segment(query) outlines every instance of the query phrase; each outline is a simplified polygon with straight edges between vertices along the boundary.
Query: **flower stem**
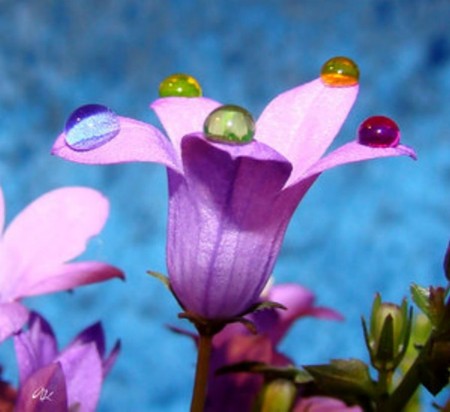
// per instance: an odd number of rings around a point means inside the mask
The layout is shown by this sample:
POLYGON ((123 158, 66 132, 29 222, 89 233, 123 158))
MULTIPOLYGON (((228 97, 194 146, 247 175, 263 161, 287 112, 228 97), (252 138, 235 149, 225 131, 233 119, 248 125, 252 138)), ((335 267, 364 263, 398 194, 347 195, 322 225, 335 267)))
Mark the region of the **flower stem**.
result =
POLYGON ((191 412, 203 412, 205 404, 207 392, 207 386, 208 376, 213 334, 203 333, 199 330, 198 350, 196 372, 191 405, 191 412))

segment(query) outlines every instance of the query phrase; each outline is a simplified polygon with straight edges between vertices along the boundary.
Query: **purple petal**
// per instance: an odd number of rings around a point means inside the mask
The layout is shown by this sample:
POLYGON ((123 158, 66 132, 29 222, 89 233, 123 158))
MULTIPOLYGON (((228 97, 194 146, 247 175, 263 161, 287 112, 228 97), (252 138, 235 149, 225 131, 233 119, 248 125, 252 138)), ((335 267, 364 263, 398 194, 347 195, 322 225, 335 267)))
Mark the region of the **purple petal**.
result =
POLYGON ((29 312, 22 304, 14 302, 5 302, 0 304, 0 343, 9 337, 14 333, 18 332, 28 320, 29 312))
MULTIPOLYGON (((355 141, 352 141, 340 147, 321 159, 309 169, 305 173, 300 179, 307 178, 319 174, 328 169, 341 165, 349 163, 378 158, 401 156, 408 156, 414 159, 418 158, 417 157, 413 149, 407 146, 401 145, 394 147, 381 148, 362 145, 355 141)), ((296 182, 291 183, 295 184, 296 182)))
POLYGON ((115 344, 113 348, 107 358, 103 360, 103 378, 105 378, 109 373, 116 361, 121 349, 121 343, 119 339, 115 344))
POLYGON ((355 101, 358 91, 358 86, 340 88, 326 87, 320 79, 316 80, 282 93, 270 102, 261 115, 256 124, 255 139, 265 143, 272 147, 288 159, 294 166, 293 175, 290 180, 294 180, 318 160, 327 149, 339 131, 355 101))
POLYGON ((170 142, 159 130, 152 125, 129 118, 123 117, 119 117, 120 123, 120 133, 107 143, 92 150, 86 151, 75 151, 65 143, 65 133, 59 135, 52 149, 52 154, 77 163, 96 164, 111 164, 129 162, 155 162, 160 163, 174 170, 180 170, 180 165, 172 146, 170 142))
POLYGON ((48 271, 43 270, 35 279, 31 279, 27 284, 22 294, 19 294, 19 297, 32 296, 56 292, 65 290, 69 290, 77 287, 105 281, 114 278, 124 279, 124 274, 120 269, 101 262, 75 262, 57 267, 48 271))
POLYGON ((58 352, 55 337, 51 327, 44 318, 33 312, 30 317, 28 330, 20 333, 14 337, 14 344, 19 370, 20 383, 23 385, 26 380, 36 371, 49 364, 56 358, 58 352))
POLYGON ((72 346, 64 350, 57 359, 61 363, 66 379, 69 405, 80 404, 83 411, 95 411, 100 394, 103 374, 102 367, 102 363, 95 343, 83 344, 85 345, 72 346))
POLYGON ((257 300, 270 274, 279 250, 288 221, 296 205, 279 198, 280 191, 290 174, 291 165, 268 146, 257 142, 242 146, 219 145, 209 142, 199 134, 184 137, 182 145, 183 163, 186 179, 169 171, 169 221, 167 246, 169 275, 172 287, 186 309, 208 318, 217 318, 235 316, 246 309, 257 300))
POLYGON ((203 131, 203 125, 206 117, 221 104, 208 98, 194 98, 166 97, 155 101, 149 106, 154 110, 170 139, 172 143, 173 147, 177 154, 177 158, 181 160, 181 140, 186 135, 203 131))
POLYGON ((104 332, 102 326, 100 322, 97 322, 92 325, 88 327, 78 334, 66 348, 68 351, 71 347, 81 345, 88 343, 94 343, 96 346, 100 357, 103 357, 105 350, 105 339, 104 332))
POLYGON ((51 363, 33 374, 24 384, 21 388, 15 412, 64 412, 68 411, 68 407, 65 377, 60 364, 58 363, 51 363))

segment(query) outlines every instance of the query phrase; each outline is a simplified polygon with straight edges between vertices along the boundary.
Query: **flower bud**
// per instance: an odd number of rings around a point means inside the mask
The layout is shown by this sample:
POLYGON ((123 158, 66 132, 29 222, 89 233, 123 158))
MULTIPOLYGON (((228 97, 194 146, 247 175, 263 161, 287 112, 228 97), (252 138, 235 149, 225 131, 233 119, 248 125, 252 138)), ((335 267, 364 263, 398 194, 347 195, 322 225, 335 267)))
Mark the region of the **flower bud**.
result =
POLYGON ((285 379, 276 379, 267 383, 263 388, 260 395, 260 406, 259 410, 262 412, 287 412, 291 411, 293 405, 297 394, 297 389, 295 385, 292 381, 285 379))
POLYGON ((367 328, 366 324, 363 318, 363 325, 366 342, 371 358, 372 365, 378 370, 389 371, 394 370, 403 357, 407 348, 411 331, 412 315, 412 309, 408 310, 408 305, 405 298, 400 306, 390 303, 382 303, 380 294, 377 294, 373 303, 370 326, 370 334, 367 328))

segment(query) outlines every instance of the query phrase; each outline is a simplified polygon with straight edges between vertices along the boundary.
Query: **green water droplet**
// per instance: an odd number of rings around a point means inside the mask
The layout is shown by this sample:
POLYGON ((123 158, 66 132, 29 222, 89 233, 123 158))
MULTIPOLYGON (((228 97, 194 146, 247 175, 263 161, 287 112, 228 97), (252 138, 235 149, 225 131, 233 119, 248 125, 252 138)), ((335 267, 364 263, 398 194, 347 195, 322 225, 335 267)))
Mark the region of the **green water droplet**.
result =
POLYGON ((159 90, 159 97, 198 97, 202 96, 202 90, 200 85, 196 79, 190 75, 178 73, 171 75, 166 78, 160 83, 159 90))
POLYGON ((208 139, 224 143, 235 144, 245 144, 251 142, 253 138, 255 130, 255 123, 251 115, 247 110, 235 105, 224 105, 214 110, 206 119, 204 125, 204 132, 208 139))

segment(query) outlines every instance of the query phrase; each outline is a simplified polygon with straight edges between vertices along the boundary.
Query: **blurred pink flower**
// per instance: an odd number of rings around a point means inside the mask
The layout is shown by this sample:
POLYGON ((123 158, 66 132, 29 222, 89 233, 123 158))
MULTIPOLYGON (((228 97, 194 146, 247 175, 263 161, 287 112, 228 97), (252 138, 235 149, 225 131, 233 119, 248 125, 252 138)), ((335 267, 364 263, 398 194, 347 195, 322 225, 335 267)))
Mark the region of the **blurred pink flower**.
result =
POLYGON ((18 363, 20 387, 15 412, 40 412, 44 410, 51 410, 57 412, 71 411, 88 412, 95 411, 98 402, 103 381, 115 362, 120 350, 120 342, 116 343, 109 355, 105 357, 105 339, 103 329, 100 323, 96 323, 79 333, 64 350, 58 351, 57 342, 52 329, 45 319, 36 313, 31 313, 27 329, 14 336, 14 341, 18 363))
MULTIPOLYGON (((105 224, 109 211, 109 202, 96 190, 80 187, 68 187, 51 191, 38 198, 22 211, 11 223, 0 238, 0 342, 21 328, 28 319, 28 311, 20 302, 21 298, 71 289, 79 286, 107 280, 114 277, 123 278, 123 273, 117 268, 107 264, 95 261, 67 263, 83 252, 89 239, 99 233, 105 224)), ((0 235, 4 224, 5 207, 3 195, 0 187, 0 235)))
POLYGON ((364 412, 359 406, 348 406, 340 400, 332 398, 327 397, 315 396, 316 397, 305 398, 300 400, 296 405, 293 410, 293 412, 364 412))
POLYGON ((224 330, 214 337, 211 364, 206 411, 215 412, 233 412, 237 410, 250 410, 253 403, 259 391, 262 387, 262 377, 258 375, 249 373, 235 373, 216 376, 214 371, 224 366, 245 361, 262 362, 274 366, 287 366, 293 363, 288 357, 278 351, 277 346, 289 330, 293 323, 302 318, 310 316, 323 319, 336 320, 342 319, 341 315, 331 309, 315 306, 315 295, 305 288, 295 284, 283 284, 274 286, 270 289, 265 299, 284 305, 288 309, 269 309, 251 314, 246 317, 254 323, 258 331, 258 335, 253 335, 243 326, 237 323, 226 326, 224 330))

